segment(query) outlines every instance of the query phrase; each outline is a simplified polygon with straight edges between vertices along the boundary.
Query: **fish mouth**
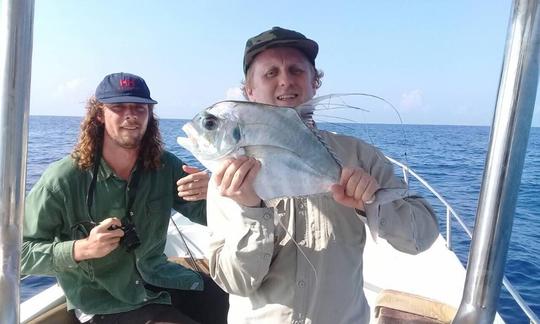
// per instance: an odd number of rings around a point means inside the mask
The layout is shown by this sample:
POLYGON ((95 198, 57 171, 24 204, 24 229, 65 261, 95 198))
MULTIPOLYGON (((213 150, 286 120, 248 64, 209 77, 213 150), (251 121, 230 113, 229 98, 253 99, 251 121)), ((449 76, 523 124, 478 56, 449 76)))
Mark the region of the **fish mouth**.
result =
POLYGON ((186 133, 187 137, 193 140, 193 137, 194 139, 196 133, 195 129, 191 123, 186 123, 182 128, 182 130, 186 133))
POLYGON ((182 129, 187 136, 188 137, 177 137, 177 143, 183 147, 184 147, 190 151, 192 151, 198 147, 196 140, 196 132, 194 128, 191 124, 192 123, 186 123, 182 128, 182 129))
POLYGON ((215 157, 215 147, 205 137, 200 134, 192 123, 187 123, 181 128, 186 133, 187 137, 177 137, 177 143, 188 150, 194 155, 198 158, 210 159, 215 157))

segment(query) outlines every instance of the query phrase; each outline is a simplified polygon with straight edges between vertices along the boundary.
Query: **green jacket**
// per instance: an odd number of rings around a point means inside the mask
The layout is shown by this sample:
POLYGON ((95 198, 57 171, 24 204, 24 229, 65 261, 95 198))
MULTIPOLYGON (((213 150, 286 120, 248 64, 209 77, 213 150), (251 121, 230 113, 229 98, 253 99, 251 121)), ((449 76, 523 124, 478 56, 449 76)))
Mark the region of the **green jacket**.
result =
MULTIPOLYGON (((187 202, 177 196, 176 180, 186 175, 182 168, 183 163, 171 153, 165 151, 161 159, 163 164, 159 170, 142 172, 133 205, 133 220, 142 245, 128 253, 124 247, 120 246, 105 257, 77 262, 73 258, 73 245, 72 226, 78 222, 90 220, 86 203, 87 193, 92 177, 90 172, 80 170, 69 156, 52 164, 43 174, 26 199, 21 265, 23 274, 55 275, 66 295, 69 309, 77 308, 88 314, 105 314, 129 311, 148 303, 170 303, 170 295, 165 292, 154 292, 144 288, 145 283, 160 287, 188 290, 203 290, 203 282, 198 274, 179 265, 167 261, 164 251, 171 209, 175 209, 196 223, 206 224, 206 201, 187 202)), ((103 159, 100 164, 92 208, 92 217, 96 223, 110 217, 124 218, 127 206, 126 181, 117 177, 103 159)))

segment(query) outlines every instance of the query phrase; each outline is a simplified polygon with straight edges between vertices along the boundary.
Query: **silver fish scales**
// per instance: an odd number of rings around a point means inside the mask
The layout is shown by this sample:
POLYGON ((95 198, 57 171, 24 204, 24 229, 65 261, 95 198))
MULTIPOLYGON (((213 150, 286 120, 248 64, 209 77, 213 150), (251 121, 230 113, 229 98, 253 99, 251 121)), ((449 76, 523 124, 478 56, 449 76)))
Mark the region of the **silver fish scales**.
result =
POLYGON ((206 167, 211 171, 215 170, 220 161, 230 156, 238 156, 244 154, 258 159, 261 163, 261 169, 255 180, 254 186, 257 193, 264 200, 281 197, 293 197, 328 192, 331 185, 338 182, 341 171, 339 162, 318 135, 318 130, 305 123, 294 108, 279 107, 244 101, 223 101, 215 104, 198 114, 182 128, 189 138, 179 137, 177 142, 189 151, 206 167))

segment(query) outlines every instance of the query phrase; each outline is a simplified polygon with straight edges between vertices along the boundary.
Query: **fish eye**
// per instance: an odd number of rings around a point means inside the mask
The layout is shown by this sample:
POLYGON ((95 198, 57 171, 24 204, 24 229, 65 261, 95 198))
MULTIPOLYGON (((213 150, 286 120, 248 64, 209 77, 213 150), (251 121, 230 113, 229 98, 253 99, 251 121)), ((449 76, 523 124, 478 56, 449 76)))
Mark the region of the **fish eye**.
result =
POLYGON ((209 117, 205 117, 202 121, 202 125, 205 129, 210 130, 214 130, 216 129, 218 125, 218 121, 216 117, 214 116, 207 116, 209 117))
POLYGON ((233 131, 233 137, 236 142, 240 141, 241 137, 241 133, 239 127, 235 127, 233 131))

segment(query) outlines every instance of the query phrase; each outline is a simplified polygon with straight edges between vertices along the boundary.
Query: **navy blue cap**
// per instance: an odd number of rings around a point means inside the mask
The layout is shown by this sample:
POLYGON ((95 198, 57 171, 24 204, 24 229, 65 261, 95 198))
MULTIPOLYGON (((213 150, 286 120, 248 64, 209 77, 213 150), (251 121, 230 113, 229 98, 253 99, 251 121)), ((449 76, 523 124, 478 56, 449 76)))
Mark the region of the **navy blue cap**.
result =
POLYGON ((107 75, 98 86, 95 93, 95 97, 99 102, 108 104, 119 103, 134 103, 157 104, 157 102, 150 97, 150 91, 143 78, 132 74, 120 72, 107 75))

